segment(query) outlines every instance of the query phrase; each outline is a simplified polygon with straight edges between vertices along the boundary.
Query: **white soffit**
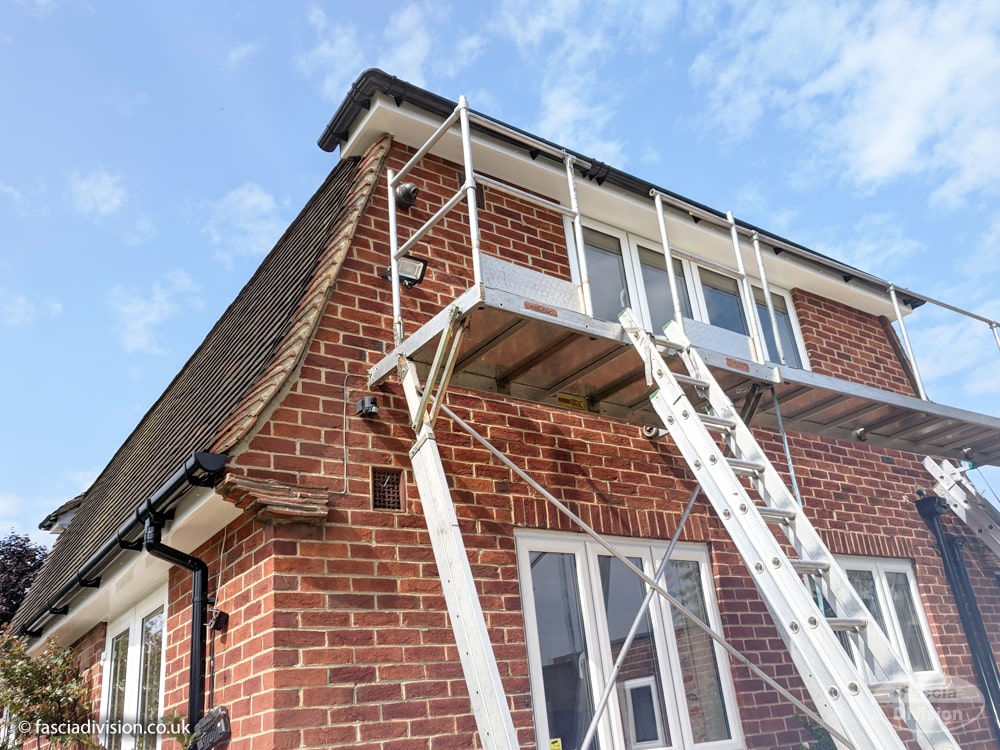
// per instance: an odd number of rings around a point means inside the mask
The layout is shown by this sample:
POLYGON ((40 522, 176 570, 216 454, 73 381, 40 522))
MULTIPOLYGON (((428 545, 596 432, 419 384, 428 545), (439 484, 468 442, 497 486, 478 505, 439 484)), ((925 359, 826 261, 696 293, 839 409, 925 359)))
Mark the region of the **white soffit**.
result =
MULTIPOLYGON (((68 614, 48 622, 44 636, 32 644, 33 652, 43 648, 45 640, 51 637, 66 645, 72 644, 101 622, 109 622, 166 583, 171 565, 144 551, 123 551, 101 575, 101 586, 95 589, 80 588, 70 602, 68 614)), ((244 512, 225 500, 211 489, 194 488, 177 509, 174 521, 169 522, 163 533, 162 543, 185 552, 194 553, 200 545, 244 512)), ((218 566, 211 570, 210 595, 216 593, 211 588, 218 579, 218 566)), ((189 612, 191 605, 190 595, 185 594, 179 607, 189 612)))

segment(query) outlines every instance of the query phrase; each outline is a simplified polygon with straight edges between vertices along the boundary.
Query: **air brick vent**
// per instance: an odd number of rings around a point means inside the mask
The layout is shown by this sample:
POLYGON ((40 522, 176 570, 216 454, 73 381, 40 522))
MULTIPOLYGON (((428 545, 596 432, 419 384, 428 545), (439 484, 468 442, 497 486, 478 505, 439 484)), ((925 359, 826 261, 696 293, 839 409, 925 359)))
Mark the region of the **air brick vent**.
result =
POLYGON ((386 468, 372 468, 372 510, 388 510, 399 511, 403 509, 401 480, 402 471, 398 469, 386 468))

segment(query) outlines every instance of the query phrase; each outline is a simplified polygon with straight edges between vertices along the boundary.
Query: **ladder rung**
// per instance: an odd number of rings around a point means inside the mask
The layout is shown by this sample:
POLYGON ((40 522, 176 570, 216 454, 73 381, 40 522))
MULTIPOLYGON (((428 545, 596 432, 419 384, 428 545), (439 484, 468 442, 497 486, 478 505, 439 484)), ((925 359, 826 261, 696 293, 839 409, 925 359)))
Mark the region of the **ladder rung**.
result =
POLYGON ((896 694, 908 691, 910 687, 909 683, 903 682, 883 682, 879 683, 872 683, 868 685, 870 691, 874 694, 896 694))
POLYGON ((661 356, 668 357, 674 356, 679 353, 685 350, 685 345, 680 343, 675 342, 668 340, 664 340, 662 338, 656 342, 657 348, 661 356))
POLYGON ((709 386, 709 382, 703 379, 688 375, 671 371, 671 373, 678 382, 683 385, 689 385, 698 388, 707 389, 709 386))
POLYGON ((860 631, 867 627, 868 621, 864 618, 827 618, 827 622, 834 631, 860 631))
POLYGON ((792 559, 790 562, 799 575, 816 575, 824 573, 830 569, 830 562, 798 559, 792 559))
POLYGON ((765 465, 761 463, 747 460, 732 458, 727 458, 726 460, 735 473, 754 474, 761 472, 765 469, 765 465))
POLYGON ((771 523, 779 523, 788 522, 794 519, 797 515, 797 511, 792 509, 783 509, 765 506, 757 506, 758 512, 765 521, 771 523))
POLYGON ((708 428, 723 431, 731 431, 735 429, 737 424, 734 419, 705 414, 700 414, 699 416, 703 424, 708 428))

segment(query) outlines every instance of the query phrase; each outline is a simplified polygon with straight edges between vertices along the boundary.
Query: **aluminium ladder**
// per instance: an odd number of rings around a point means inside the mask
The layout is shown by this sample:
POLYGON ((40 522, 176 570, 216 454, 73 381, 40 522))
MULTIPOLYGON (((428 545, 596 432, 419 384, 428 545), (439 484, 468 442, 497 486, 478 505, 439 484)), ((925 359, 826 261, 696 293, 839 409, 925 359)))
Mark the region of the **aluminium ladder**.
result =
POLYGON ((923 462, 925 467, 934 477, 936 481, 934 492, 946 500, 953 511, 999 559, 1000 557, 1000 513, 977 489, 965 474, 967 470, 944 459, 939 465, 932 457, 925 457, 923 462))
POLYGON ((415 367, 403 357, 398 358, 397 371, 403 387, 416 440, 409 454, 440 580, 483 750, 517 750, 520 746, 479 598, 433 428, 441 401, 434 398, 435 389, 439 397, 447 387, 465 329, 458 319, 457 309, 452 308, 449 314, 449 324, 441 336, 434 363, 424 383, 420 383, 415 367))
POLYGON ((881 750, 907 747, 875 695, 894 705, 920 747, 929 750, 958 750, 959 746, 877 625, 869 626, 869 616, 862 601, 738 413, 737 410, 675 321, 666 326, 666 351, 678 354, 688 374, 671 372, 652 336, 643 329, 630 308, 620 314, 622 325, 646 365, 647 382, 657 385, 649 399, 735 544, 775 622, 820 715, 860 749, 881 750), (707 400, 712 413, 699 415, 685 389, 695 388, 698 400, 707 400), (847 639, 864 667, 857 667, 840 638, 847 639), (771 528, 779 525, 788 541, 779 543, 771 528), (828 618, 817 602, 817 598, 835 615, 828 618), (726 447, 720 447, 712 432, 720 433, 726 447), (751 499, 747 484, 754 490, 761 504, 751 499), (792 558, 785 549, 795 550, 792 558))

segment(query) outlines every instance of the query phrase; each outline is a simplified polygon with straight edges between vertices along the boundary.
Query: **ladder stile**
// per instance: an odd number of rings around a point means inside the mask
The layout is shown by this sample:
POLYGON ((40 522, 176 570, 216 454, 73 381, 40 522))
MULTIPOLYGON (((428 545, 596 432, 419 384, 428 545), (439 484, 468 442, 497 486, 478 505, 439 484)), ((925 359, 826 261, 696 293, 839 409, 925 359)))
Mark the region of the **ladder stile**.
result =
POLYGON ((741 555, 821 716, 860 749, 883 750, 907 747, 883 706, 893 707, 923 750, 957 750, 958 745, 879 627, 867 627, 869 614, 841 568, 695 348, 690 345, 681 327, 671 322, 664 331, 686 366, 687 374, 670 371, 650 334, 641 326, 631 309, 624 309, 619 319, 653 380, 650 401, 741 555), (841 638, 854 642, 874 684, 895 686, 882 701, 868 685, 863 670, 852 660, 841 638), (707 399, 711 415, 707 418, 695 410, 684 389, 698 380, 699 398, 707 399), (724 450, 711 433, 725 419, 724 450), (774 535, 777 528, 786 535, 783 543, 774 535), (818 606, 815 591, 819 591, 825 608, 818 606), (759 497, 757 502, 750 496, 747 483, 759 497), (828 607, 834 611, 830 617, 823 611, 828 607))
MULTIPOLYGON (((416 440, 410 452, 410 459, 450 619, 482 746, 487 750, 516 750, 519 746, 509 706, 478 595, 431 421, 414 367, 401 358, 399 372, 416 434, 416 440)), ((433 384, 428 382, 424 387, 429 392, 433 384)))
POLYGON ((923 462, 925 467, 933 476, 937 482, 933 490, 946 501, 952 510, 999 559, 1000 557, 1000 511, 983 496, 968 478, 965 469, 945 459, 940 464, 930 457, 925 457, 923 462))

